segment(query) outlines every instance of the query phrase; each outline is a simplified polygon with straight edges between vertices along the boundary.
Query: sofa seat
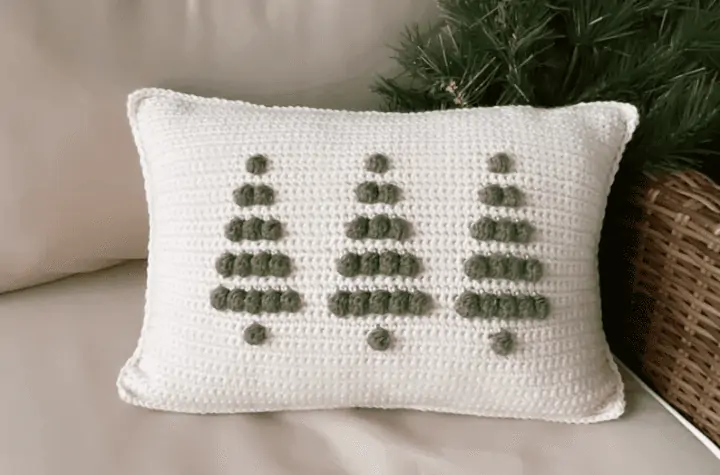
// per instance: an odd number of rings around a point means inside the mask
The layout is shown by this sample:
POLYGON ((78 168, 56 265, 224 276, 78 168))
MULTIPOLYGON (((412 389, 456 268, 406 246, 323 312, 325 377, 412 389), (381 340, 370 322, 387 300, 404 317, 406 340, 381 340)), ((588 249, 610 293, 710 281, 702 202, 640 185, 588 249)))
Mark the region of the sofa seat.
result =
POLYGON ((0 473, 16 475, 152 475, 219 474, 296 475, 309 474, 406 475, 426 474, 449 475, 480 474, 505 475, 638 475, 720 475, 720 460, 629 374, 625 372, 628 410, 620 420, 592 425, 572 425, 415 412, 356 409, 243 415, 203 416, 155 412, 126 405, 117 398, 115 382, 118 371, 134 349, 141 325, 145 287, 145 261, 135 261, 94 273, 75 276, 57 282, 0 296, 0 422, 0 473))

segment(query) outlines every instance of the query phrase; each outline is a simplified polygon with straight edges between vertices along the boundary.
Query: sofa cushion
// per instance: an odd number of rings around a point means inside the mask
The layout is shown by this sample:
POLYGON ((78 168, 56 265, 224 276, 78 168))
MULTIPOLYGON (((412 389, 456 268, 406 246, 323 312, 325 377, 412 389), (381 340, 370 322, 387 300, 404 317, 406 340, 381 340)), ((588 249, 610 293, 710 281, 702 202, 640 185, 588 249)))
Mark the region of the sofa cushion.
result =
POLYGON ((135 92, 129 100, 130 117, 145 174, 151 221, 147 312, 142 341, 119 378, 120 395, 128 402, 150 408, 202 413, 346 407, 351 406, 418 409, 573 422, 594 422, 617 417, 623 410, 622 387, 602 332, 596 255, 606 198, 623 150, 637 123, 635 107, 618 103, 595 103, 548 110, 528 107, 498 107, 407 114, 268 107, 152 89, 135 92))
POLYGON ((481 418, 401 410, 343 410, 247 414, 210 417, 146 411, 122 403, 116 396, 115 375, 135 343, 143 315, 145 284, 145 263, 140 261, 26 290, 0 296, 0 365, 3 381, 0 400, 0 473, 16 475, 153 475, 250 473, 260 475, 356 475, 379 474, 407 475, 428 474, 459 475, 575 475, 586 472, 595 475, 717 475, 720 462, 625 371, 627 411, 617 422, 587 425, 571 425, 533 421, 481 418))
POLYGON ((375 108, 379 101, 368 88, 377 73, 390 73, 393 66, 389 44, 396 42, 406 23, 428 20, 435 14, 434 0, 369 0, 358 2, 331 0, 207 0, 203 1, 145 0, 126 2, 111 0, 70 0, 62 2, 40 1, 10 1, 0 5, 0 105, 0 243, 0 292, 51 280, 72 273, 93 270, 122 259, 145 257, 147 246, 147 216, 140 171, 125 117, 125 96, 135 88, 152 85, 221 94, 267 104, 301 105, 357 109, 375 108))

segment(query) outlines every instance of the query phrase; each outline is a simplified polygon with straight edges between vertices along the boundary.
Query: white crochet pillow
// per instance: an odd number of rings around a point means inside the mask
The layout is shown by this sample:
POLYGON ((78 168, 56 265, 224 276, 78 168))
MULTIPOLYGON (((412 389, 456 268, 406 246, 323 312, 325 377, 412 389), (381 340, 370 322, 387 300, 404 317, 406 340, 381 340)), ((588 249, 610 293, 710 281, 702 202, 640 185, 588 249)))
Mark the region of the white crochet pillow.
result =
POLYGON ((634 107, 619 103, 589 103, 563 108, 499 107, 406 114, 264 107, 236 101, 202 98, 165 90, 144 89, 129 96, 129 116, 144 172, 151 227, 145 319, 138 347, 118 376, 119 393, 125 402, 154 409, 196 413, 222 413, 355 407, 404 408, 491 416, 585 423, 617 418, 624 410, 623 386, 602 330, 596 253, 607 196, 623 150, 637 124, 634 107))

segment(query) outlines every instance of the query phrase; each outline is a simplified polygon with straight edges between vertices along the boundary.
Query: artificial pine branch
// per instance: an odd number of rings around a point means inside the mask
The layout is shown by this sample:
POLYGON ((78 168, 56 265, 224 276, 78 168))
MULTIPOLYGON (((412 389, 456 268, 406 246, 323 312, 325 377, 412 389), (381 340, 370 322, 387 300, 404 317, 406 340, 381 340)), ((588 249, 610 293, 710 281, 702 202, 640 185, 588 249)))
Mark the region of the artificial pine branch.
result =
POLYGON ((399 77, 381 78, 375 87, 389 110, 408 111, 514 104, 552 107, 599 100, 615 100, 633 103, 640 110, 641 122, 622 162, 625 168, 636 170, 672 170, 690 167, 707 167, 718 154, 720 137, 720 0, 439 0, 442 18, 438 25, 425 31, 416 26, 410 27, 396 51, 396 57, 403 71, 399 77))

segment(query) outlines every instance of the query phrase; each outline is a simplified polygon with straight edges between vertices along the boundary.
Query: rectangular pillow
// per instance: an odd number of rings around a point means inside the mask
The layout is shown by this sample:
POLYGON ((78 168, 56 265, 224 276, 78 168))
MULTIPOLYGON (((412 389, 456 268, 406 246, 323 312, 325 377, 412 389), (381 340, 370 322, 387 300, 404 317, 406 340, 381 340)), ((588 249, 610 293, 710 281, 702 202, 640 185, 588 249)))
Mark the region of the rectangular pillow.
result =
POLYGON ((586 423, 617 418, 624 410, 623 386, 605 340, 600 315, 597 250, 607 196, 624 148, 639 120, 634 106, 604 101, 548 110, 519 106, 412 113, 352 112, 286 107, 268 107, 144 88, 129 97, 129 117, 143 167, 150 218, 149 260, 145 320, 137 348, 117 379, 121 399, 151 409, 199 413, 223 413, 355 407, 403 408, 503 417, 586 423))

